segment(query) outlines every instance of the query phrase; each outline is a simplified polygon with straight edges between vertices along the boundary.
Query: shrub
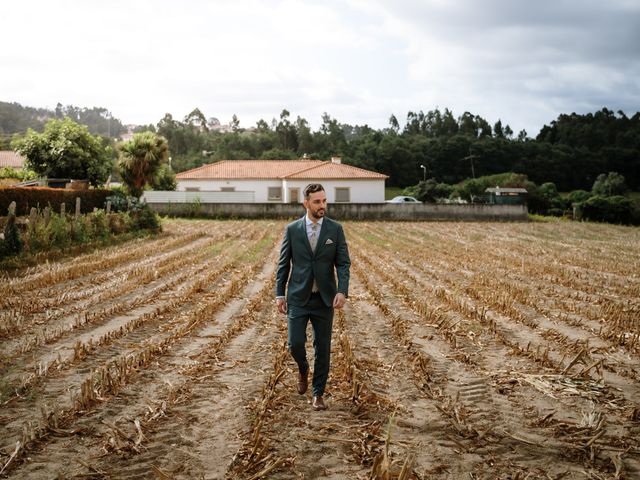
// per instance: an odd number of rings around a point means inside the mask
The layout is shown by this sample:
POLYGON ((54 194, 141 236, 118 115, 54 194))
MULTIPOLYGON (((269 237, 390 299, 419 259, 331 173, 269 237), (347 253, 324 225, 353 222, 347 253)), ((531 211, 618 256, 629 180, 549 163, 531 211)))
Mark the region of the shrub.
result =
POLYGON ((577 212, 577 219, 582 219, 603 222, 621 224, 628 224, 632 221, 633 208, 631 200, 622 196, 614 196, 608 197, 598 196, 594 196, 576 205, 577 212))
POLYGON ((70 244, 70 232, 69 223, 67 220, 66 215, 61 215, 54 213, 52 213, 49 223, 46 229, 46 237, 50 248, 55 247, 55 248, 64 249, 70 244))
POLYGON ((106 208, 106 203, 107 201, 111 202, 111 212, 125 212, 131 210, 133 211, 141 209, 143 205, 138 198, 128 195, 124 188, 120 187, 112 189, 111 195, 105 198, 105 203, 104 208, 106 208))
POLYGON ((416 186, 410 187, 404 190, 404 194, 416 197, 420 201, 425 202, 434 203, 441 199, 448 198, 453 191, 454 187, 444 183, 439 183, 434 179, 432 178, 425 181, 419 182, 416 186))
POLYGON ((618 196, 628 193, 628 188, 624 176, 616 172, 610 172, 608 173, 599 175, 593 185, 592 191, 595 195, 604 196, 618 196))
POLYGON ((10 215, 4 228, 3 234, 3 238, 0 242, 0 258, 17 255, 22 251, 23 245, 16 223, 16 218, 14 215, 10 215))
POLYGON ((109 223, 106 214, 104 210, 98 210, 89 214, 89 219, 92 225, 93 234, 95 238, 106 239, 109 237, 110 233, 109 223))
POLYGON ((71 222, 71 227, 73 239, 74 243, 82 244, 90 242, 94 238, 92 225, 90 219, 86 216, 81 216, 71 222))
POLYGON ((161 231, 161 224, 158 215, 145 205, 142 209, 132 213, 133 228, 137 230, 149 230, 155 232, 161 231))
POLYGON ((111 213, 107 215, 107 220, 109 228, 111 233, 116 235, 124 233, 130 230, 132 223, 130 215, 126 212, 122 213, 111 213))
POLYGON ((570 206, 575 203, 579 203, 583 202, 587 200, 593 196, 593 194, 584 190, 575 190, 568 193, 565 199, 570 206))

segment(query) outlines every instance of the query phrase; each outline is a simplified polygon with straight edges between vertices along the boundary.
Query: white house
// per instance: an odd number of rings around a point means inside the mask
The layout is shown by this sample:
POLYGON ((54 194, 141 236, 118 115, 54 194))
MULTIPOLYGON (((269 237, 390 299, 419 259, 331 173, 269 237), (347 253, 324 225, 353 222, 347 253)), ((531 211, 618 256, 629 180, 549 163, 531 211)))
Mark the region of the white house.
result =
POLYGON ((304 187, 310 183, 322 183, 329 203, 383 203, 385 199, 385 185, 386 175, 341 163, 340 157, 333 157, 331 161, 311 160, 225 160, 176 174, 177 191, 190 192, 239 192, 238 199, 252 198, 255 203, 302 203, 304 187))

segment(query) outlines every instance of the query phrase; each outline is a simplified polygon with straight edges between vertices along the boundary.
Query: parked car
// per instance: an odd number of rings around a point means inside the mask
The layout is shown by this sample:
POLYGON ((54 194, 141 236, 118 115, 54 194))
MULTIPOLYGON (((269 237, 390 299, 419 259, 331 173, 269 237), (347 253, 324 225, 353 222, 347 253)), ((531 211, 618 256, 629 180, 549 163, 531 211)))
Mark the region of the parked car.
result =
POLYGON ((397 196, 387 201, 385 202, 387 203, 423 203, 411 196, 397 196))

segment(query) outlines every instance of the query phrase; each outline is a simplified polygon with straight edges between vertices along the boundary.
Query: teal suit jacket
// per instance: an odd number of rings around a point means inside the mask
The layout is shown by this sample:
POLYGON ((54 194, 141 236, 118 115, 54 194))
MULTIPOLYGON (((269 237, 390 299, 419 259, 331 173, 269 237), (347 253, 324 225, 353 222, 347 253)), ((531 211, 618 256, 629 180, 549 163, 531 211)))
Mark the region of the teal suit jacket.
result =
POLYGON ((315 253, 311 249, 307 234, 305 217, 290 223, 285 229, 276 276, 276 296, 284 296, 286 292, 287 303, 297 306, 305 306, 310 297, 314 277, 321 297, 326 306, 331 307, 335 296, 339 291, 348 297, 350 273, 350 260, 345 235, 341 224, 328 218, 323 219, 315 253))

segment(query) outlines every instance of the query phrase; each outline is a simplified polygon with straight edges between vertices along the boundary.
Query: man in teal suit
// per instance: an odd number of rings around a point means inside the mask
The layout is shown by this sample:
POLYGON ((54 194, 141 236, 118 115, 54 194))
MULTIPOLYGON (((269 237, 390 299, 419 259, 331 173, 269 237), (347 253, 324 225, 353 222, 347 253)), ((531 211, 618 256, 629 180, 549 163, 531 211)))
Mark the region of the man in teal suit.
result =
POLYGON ((299 394, 304 394, 308 386, 309 365, 306 355, 306 329, 309 319, 312 324, 314 339, 315 357, 312 382, 313 410, 326 410, 323 397, 329 371, 332 327, 334 309, 344 307, 348 293, 350 270, 350 260, 343 228, 339 223, 325 217, 327 202, 324 188, 319 184, 309 184, 304 191, 304 206, 307 212, 304 217, 289 224, 285 230, 276 277, 276 304, 279 312, 288 315, 288 342, 289 350, 298 366, 297 386, 299 394))

